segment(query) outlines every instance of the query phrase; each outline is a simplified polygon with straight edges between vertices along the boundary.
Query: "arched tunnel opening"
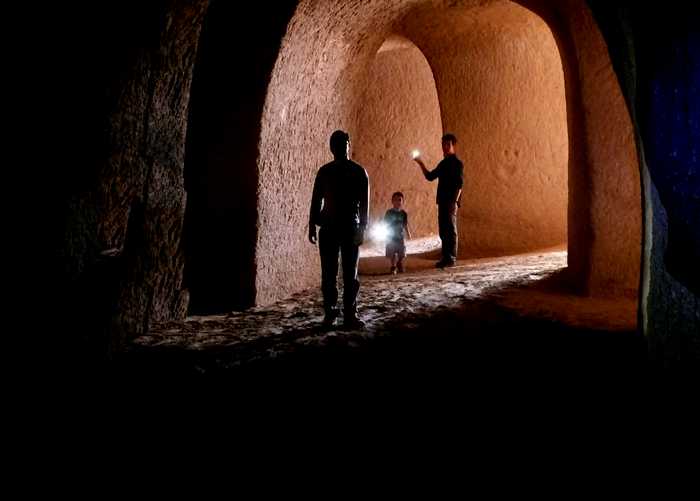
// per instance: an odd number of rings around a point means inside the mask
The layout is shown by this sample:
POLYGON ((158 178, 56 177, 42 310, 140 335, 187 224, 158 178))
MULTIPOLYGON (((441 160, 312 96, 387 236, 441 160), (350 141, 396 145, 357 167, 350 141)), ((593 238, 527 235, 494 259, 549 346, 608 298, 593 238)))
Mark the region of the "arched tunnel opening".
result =
MULTIPOLYGON (((444 131, 458 135, 458 152, 465 165, 465 185, 459 215, 459 259, 469 259, 511 255, 556 247, 568 250, 567 287, 583 296, 637 295, 640 229, 638 173, 630 120, 616 82, 581 74, 590 66, 601 65, 613 76, 602 39, 581 39, 591 47, 574 49, 573 32, 591 19, 573 19, 564 27, 545 10, 537 13, 516 2, 442 7, 425 4, 376 10, 369 6, 351 11, 340 5, 328 10, 303 2, 294 10, 291 2, 246 50, 238 51, 235 70, 226 70, 231 48, 244 46, 241 35, 225 27, 242 13, 214 2, 204 27, 192 93, 187 156, 188 210, 185 234, 188 252, 185 281, 191 293, 191 312, 214 313, 271 303, 318 283, 318 254, 303 238, 314 171, 330 159, 327 143, 331 130, 342 127, 350 132, 354 158, 367 168, 371 184, 371 218, 377 221, 389 206, 393 191, 405 192, 413 234, 438 244, 434 185, 425 181, 408 154, 416 147, 433 167, 441 158, 439 139, 444 131), (227 92, 234 81, 243 91, 227 92)), ((256 8, 248 7, 243 16, 255 23, 256 8)))
MULTIPOLYGON (((178 339, 173 344, 226 342, 226 335, 257 329, 272 342, 276 332, 290 330, 296 340, 315 335, 310 329, 320 313, 318 295, 320 268, 317 249, 306 240, 311 189, 317 169, 331 159, 327 140, 335 128, 350 132, 353 158, 368 169, 371 187, 371 219, 377 221, 389 206, 393 191, 404 192, 414 238, 436 241, 435 184, 427 183, 410 157, 411 150, 419 149, 431 169, 441 159, 440 136, 447 131, 458 136, 458 155, 465 164, 465 187, 458 218, 460 269, 437 276, 423 264, 413 269, 427 272, 413 281, 445 294, 433 296, 431 307, 453 311, 485 291, 514 284, 502 271, 524 256, 520 270, 524 294, 508 297, 510 308, 586 328, 634 331, 637 323, 641 241, 640 181, 634 129, 604 41, 584 0, 562 6, 554 2, 526 1, 363 3, 290 2, 267 17, 262 6, 248 6, 242 11, 223 2, 212 2, 202 34, 191 96, 185 168, 187 211, 185 218, 185 286, 190 292, 190 314, 215 314, 212 320, 198 320, 198 336, 178 339), (229 28, 233 20, 260 27, 250 39, 229 28), (558 256, 555 268, 540 258, 554 248, 558 256), (542 290, 535 283, 546 277, 554 280, 542 290)), ((381 326, 393 306, 377 306, 391 292, 421 295, 407 282, 369 280, 358 301, 367 308, 367 318, 381 326)), ((421 327, 446 326, 427 309, 421 327)), ((150 340, 164 340, 161 326, 150 330, 150 340)))
MULTIPOLYGON (((533 323, 566 337, 574 327, 592 360, 609 350, 620 331, 638 340, 665 364, 698 360, 698 287, 697 174, 698 48, 696 7, 628 6, 596 0, 359 0, 352 2, 321 0, 239 3, 222 0, 173 0, 151 3, 105 0, 91 10, 90 22, 82 22, 83 7, 72 6, 51 45, 56 74, 74 75, 52 99, 65 105, 55 124, 58 153, 71 168, 51 168, 46 238, 51 256, 38 287, 50 308, 52 344, 67 354, 58 364, 89 370, 122 357, 128 366, 137 357, 156 371, 181 355, 187 364, 200 354, 215 366, 225 357, 240 363, 247 346, 264 355, 289 347, 369 346, 386 333, 395 341, 419 331, 417 353, 449 330, 457 344, 444 346, 457 364, 489 356, 489 345, 468 345, 473 330, 498 325, 515 331, 533 323), (409 277, 365 276, 360 294, 360 310, 369 325, 367 332, 320 334, 312 327, 321 322, 319 255, 306 236, 311 189, 317 169, 331 159, 327 139, 335 128, 350 132, 354 159, 365 165, 373 182, 372 219, 380 218, 394 190, 404 191, 415 237, 430 239, 437 233, 433 185, 423 180, 409 155, 418 148, 431 168, 440 159, 439 136, 454 132, 465 167, 466 187, 459 213, 459 270, 409 268, 409 277), (515 267, 523 281, 500 280, 515 267), (611 342, 585 344, 597 335, 611 342), (67 127, 63 118, 72 117, 79 126, 67 127)), ((539 351, 506 335, 498 347, 515 355, 519 348, 537 359, 539 351)), ((586 361, 573 349, 560 360, 586 361)), ((546 352, 558 358, 557 344, 546 352)))
MULTIPOLYGON (((421 155, 433 168, 442 157, 440 138, 443 133, 441 106, 460 134, 457 147, 458 155, 465 163, 465 182, 458 223, 460 230, 459 255, 461 259, 501 256, 554 247, 565 250, 567 241, 568 157, 568 138, 563 70, 556 42, 546 23, 529 11, 513 6, 517 13, 490 25, 479 17, 449 36, 453 37, 451 63, 438 62, 446 104, 440 103, 432 69, 422 52, 409 39, 391 35, 383 44, 371 64, 369 82, 361 103, 358 132, 354 153, 357 160, 367 168, 372 183, 371 214, 373 221, 379 221, 390 204, 391 194, 396 191, 404 193, 413 236, 419 241, 408 243, 408 253, 424 254, 440 244, 437 234, 436 186, 427 182, 408 154, 415 148, 420 148, 421 155)), ((381 256, 383 249, 381 240, 365 245, 364 256, 381 256)), ((365 272, 381 266, 381 260, 366 261, 365 272)))
POLYGON ((422 147, 437 164, 440 133, 456 133, 465 165, 466 188, 459 214, 459 251, 462 258, 501 256, 565 244, 568 248, 567 286, 581 296, 636 295, 639 273, 640 207, 639 182, 631 123, 602 40, 575 34, 591 29, 592 19, 571 19, 566 27, 545 10, 537 13, 514 1, 479 6, 469 5, 440 8, 429 4, 385 10, 339 8, 332 10, 298 9, 287 33, 269 87, 261 137, 260 173, 273 182, 261 187, 260 212, 263 220, 280 222, 277 232, 260 232, 258 252, 263 259, 284 246, 285 260, 257 268, 258 301, 263 304, 317 282, 318 264, 314 250, 297 237, 296 228, 305 226, 306 203, 316 168, 329 160, 326 137, 337 127, 350 131, 355 156, 369 170, 372 187, 372 215, 375 219, 388 207, 390 192, 408 186, 407 200, 420 227, 435 230, 434 204, 428 200, 435 188, 426 183, 408 157, 411 148, 422 147), (275 212, 265 197, 274 195, 281 178, 302 196, 275 212), (593 78, 588 67, 604 67, 607 78, 593 78), (329 27, 322 37, 313 27, 320 25, 329 27), (430 97, 430 80, 434 81, 436 96, 430 97), (284 149, 279 147, 279 137, 287 138, 284 149), (433 141, 419 137, 434 133, 433 141), (415 75, 405 67, 412 63, 415 75), (422 92, 427 97, 410 96, 422 92))

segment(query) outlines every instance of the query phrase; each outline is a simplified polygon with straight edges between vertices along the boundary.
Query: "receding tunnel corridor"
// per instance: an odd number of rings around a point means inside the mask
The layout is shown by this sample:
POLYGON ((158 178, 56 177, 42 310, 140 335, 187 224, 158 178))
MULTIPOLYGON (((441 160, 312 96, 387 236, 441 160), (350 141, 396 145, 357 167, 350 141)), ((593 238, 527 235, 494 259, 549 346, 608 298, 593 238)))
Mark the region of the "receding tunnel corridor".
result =
MULTIPOLYGON (((696 274, 684 273, 697 246, 692 178, 698 170, 690 128, 696 95, 693 71, 667 71, 661 62, 664 51, 697 59, 692 31, 680 21, 666 24, 658 49, 647 45, 655 17, 640 7, 623 14, 592 0, 436 0, 374 1, 286 0, 274 4, 181 0, 144 7, 108 0, 99 21, 122 20, 109 30, 93 30, 95 52, 116 56, 85 77, 96 89, 78 114, 97 136, 90 152, 76 158, 84 181, 59 186, 63 218, 49 234, 58 234, 55 289, 60 317, 88 357, 96 351, 128 373, 148 375, 167 365, 184 373, 267 366, 280 358, 301 364, 341 353, 380 364, 403 351, 414 362, 426 351, 435 365, 449 352, 449 362, 525 370, 533 363, 587 367, 592 363, 644 366, 646 342, 660 354, 697 352, 698 307, 696 274), (337 129, 349 132, 352 159, 366 168, 370 186, 370 224, 380 220, 396 190, 403 192, 413 236, 405 274, 389 275, 381 243, 366 241, 360 266, 359 314, 367 329, 318 331, 321 268, 318 247, 308 229, 312 190, 319 167, 332 160, 328 137, 337 129), (457 267, 446 271, 434 269, 438 228, 435 183, 428 182, 410 156, 415 149, 431 170, 442 158, 440 136, 448 132, 457 136, 456 154, 464 164, 464 187, 457 215, 458 238, 457 267), (673 143, 662 129, 664 107, 679 109, 672 130, 686 142, 673 143), (141 19, 127 35, 121 25, 129 18, 141 19), (679 102, 657 93, 676 88, 679 102), (89 298, 89 314, 79 313, 84 298, 89 298)), ((78 53, 79 67, 89 67, 87 56, 78 53)))
MULTIPOLYGON (((239 57, 235 72, 226 72, 231 45, 241 41, 225 29, 235 11, 214 5, 204 26, 193 85, 186 178, 191 196, 185 235, 190 249, 185 277, 192 296, 192 314, 223 314, 251 321, 250 332, 216 316, 163 328, 140 340, 142 354, 159 345, 218 351, 234 345, 246 352, 261 343, 274 352, 289 349, 268 344, 315 335, 315 344, 335 337, 314 332, 313 323, 318 321, 318 252, 304 240, 311 184, 318 167, 330 159, 327 135, 335 128, 346 128, 351 134, 351 157, 366 168, 370 181, 370 225, 379 221, 390 206, 392 192, 403 191, 414 241, 410 243, 406 277, 383 282, 389 267, 369 233, 359 268, 364 282, 359 299, 359 315, 368 325, 367 334, 382 332, 389 336, 404 321, 427 327, 437 310, 459 316, 461 300, 490 301, 487 289, 502 292, 556 270, 557 279, 533 302, 520 303, 518 315, 551 313, 560 327, 635 330, 638 255, 621 251, 639 247, 639 190, 630 122, 618 88, 597 106, 580 107, 581 95, 600 82, 581 80, 561 29, 514 1, 441 8, 425 3, 392 11, 335 6, 328 11, 305 1, 294 13, 286 12, 269 30, 280 30, 288 14, 291 18, 271 73, 264 101, 248 99, 265 86, 267 76, 258 56, 272 53, 253 45, 247 57, 239 57), (447 130, 458 135, 457 153, 465 166, 465 183, 458 218, 460 274, 431 275, 437 237, 436 183, 428 183, 410 156, 415 148, 432 169, 442 157, 440 138, 447 130), (522 267, 524 252, 549 251, 537 265, 522 267), (485 269, 475 258, 520 255, 485 269), (601 323, 601 312, 589 314, 598 296, 604 311, 616 313, 601 323), (597 115, 607 123, 604 137, 590 130, 597 115), (308 312, 286 298, 303 296, 308 312), (216 334, 205 325, 214 325, 228 334, 216 334), (407 321, 401 298, 413 317, 407 321), (426 296, 431 304, 416 309, 426 296), (235 79, 240 93, 230 93, 235 79), (627 233, 619 232, 621 220, 627 233)), ((604 53, 587 39, 590 63, 612 71, 604 53)), ((454 329, 470 332, 473 319, 454 329)), ((518 330, 517 321, 507 328, 518 330)))
MULTIPOLYGON (((457 154, 465 162, 465 185, 458 217, 460 258, 507 255, 567 243, 568 158, 568 132, 564 78, 560 56, 554 37, 545 22, 526 9, 511 4, 508 8, 466 16, 453 29, 451 46, 431 55, 444 101, 440 102, 433 71, 422 52, 408 39, 395 35, 387 38, 371 63, 366 91, 360 105, 357 136, 353 148, 355 159, 367 169, 371 182, 371 219, 376 222, 381 219, 395 191, 403 192, 414 238, 436 235, 437 230, 436 186, 427 182, 408 154, 418 148, 423 159, 433 168, 443 156, 439 143, 443 132, 441 109, 458 135, 457 154)), ((446 25, 453 23, 450 16, 439 15, 446 25)))

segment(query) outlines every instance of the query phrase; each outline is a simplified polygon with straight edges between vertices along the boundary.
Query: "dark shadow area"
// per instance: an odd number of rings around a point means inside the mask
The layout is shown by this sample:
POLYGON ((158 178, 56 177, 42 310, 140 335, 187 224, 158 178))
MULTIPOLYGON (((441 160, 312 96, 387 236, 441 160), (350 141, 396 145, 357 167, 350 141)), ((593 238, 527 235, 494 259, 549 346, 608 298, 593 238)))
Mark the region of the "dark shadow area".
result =
POLYGON ((213 0, 203 26, 191 93, 185 164, 185 183, 188 197, 184 233, 186 258, 185 285, 190 291, 190 313, 207 314, 245 308, 252 305, 255 299, 255 270, 254 255, 257 235, 256 222, 257 161, 262 112, 269 78, 287 25, 297 2, 288 1, 276 3, 274 9, 263 3, 244 3, 213 0))
POLYGON ((639 34, 637 41, 639 83, 637 98, 638 119, 648 168, 668 218, 668 240, 664 258, 667 271, 695 295, 700 295, 700 268, 697 263, 700 259, 700 189, 700 29, 697 22, 700 17, 700 8, 695 7, 695 19, 686 12, 670 11, 654 15, 654 23, 651 27, 646 16, 640 15, 638 19, 633 18, 639 34))
MULTIPOLYGON (((157 50, 166 20, 165 2, 157 1, 146 4, 135 0, 107 0, 98 4, 76 4, 60 6, 60 12, 46 13, 54 29, 60 25, 60 31, 41 51, 49 65, 42 69, 44 75, 56 75, 51 92, 47 92, 57 109, 42 115, 41 130, 46 132, 42 148, 51 159, 44 164, 41 183, 47 194, 36 197, 44 211, 31 233, 40 234, 41 248, 49 256, 43 258, 46 268, 33 292, 32 308, 41 308, 46 325, 45 350, 65 368, 72 370, 104 364, 110 339, 106 339, 109 320, 114 313, 118 289, 125 279, 126 271, 122 248, 129 237, 126 223, 106 241, 101 238, 101 230, 105 225, 105 201, 98 194, 109 176, 108 160, 125 147, 112 127, 120 111, 119 103, 150 52, 157 50)), ((120 181, 129 185, 134 178, 131 165, 125 165, 120 181)), ((136 191, 130 204, 140 204, 142 193, 136 191)))

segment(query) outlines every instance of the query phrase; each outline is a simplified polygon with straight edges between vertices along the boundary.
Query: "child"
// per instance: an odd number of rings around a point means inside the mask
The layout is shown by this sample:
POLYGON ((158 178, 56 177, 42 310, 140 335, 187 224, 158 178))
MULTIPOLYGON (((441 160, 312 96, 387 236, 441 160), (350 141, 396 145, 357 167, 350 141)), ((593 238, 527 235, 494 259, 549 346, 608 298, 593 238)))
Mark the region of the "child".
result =
POLYGON ((386 257, 391 260, 391 273, 395 274, 396 272, 403 273, 404 269, 403 261, 406 253, 405 249, 404 236, 406 235, 411 238, 410 231, 408 227, 408 217, 406 211, 401 209, 404 199, 404 195, 400 192, 395 192, 392 196, 392 205, 394 206, 385 213, 384 220, 388 227, 389 231, 388 241, 386 245, 386 257))

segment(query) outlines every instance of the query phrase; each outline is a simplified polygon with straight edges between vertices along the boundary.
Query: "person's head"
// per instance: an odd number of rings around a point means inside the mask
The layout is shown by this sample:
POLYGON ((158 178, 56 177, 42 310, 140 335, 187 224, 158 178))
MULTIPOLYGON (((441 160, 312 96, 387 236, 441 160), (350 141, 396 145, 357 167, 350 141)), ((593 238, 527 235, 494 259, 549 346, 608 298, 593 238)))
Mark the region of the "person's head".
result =
POLYGON ((450 133, 448 133, 442 136, 442 149, 445 156, 456 153, 455 148, 456 148, 457 140, 456 136, 450 133))
POLYGON ((404 200, 404 196, 402 192, 398 191, 392 194, 392 204, 395 209, 400 209, 402 205, 404 200))
POLYGON ((337 130, 332 133, 330 140, 330 147, 331 151, 336 158, 349 158, 350 149, 349 146, 350 141, 349 134, 341 130, 337 130))

